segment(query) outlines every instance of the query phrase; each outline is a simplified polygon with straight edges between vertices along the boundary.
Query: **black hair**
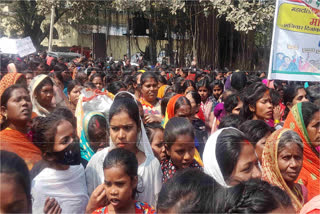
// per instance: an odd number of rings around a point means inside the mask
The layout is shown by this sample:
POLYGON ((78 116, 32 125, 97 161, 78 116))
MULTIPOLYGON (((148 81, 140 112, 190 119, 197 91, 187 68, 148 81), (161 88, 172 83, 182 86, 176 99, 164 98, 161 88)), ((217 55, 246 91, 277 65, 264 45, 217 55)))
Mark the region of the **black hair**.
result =
POLYGON ((77 72, 75 79, 76 80, 77 80, 82 84, 84 84, 86 82, 87 78, 87 74, 83 72, 77 72))
POLYGON ((270 89, 270 93, 271 101, 274 106, 279 105, 282 99, 281 95, 280 94, 277 90, 273 89, 270 89))
POLYGON ((245 72, 234 72, 231 77, 231 87, 236 90, 239 91, 240 91, 246 86, 247 82, 247 78, 245 72))
POLYGON ((49 85, 53 87, 54 83, 53 82, 49 76, 48 76, 44 78, 38 85, 35 89, 34 92, 35 94, 39 94, 41 90, 45 85, 49 85))
POLYGON ((187 168, 178 172, 162 186, 161 190, 158 196, 157 207, 157 212, 167 212, 171 209, 173 209, 175 213, 213 213, 215 204, 213 203, 216 192, 220 187, 218 183, 211 177, 198 169, 187 168))
POLYGON ((310 86, 306 89, 309 101, 312 102, 316 101, 316 100, 320 99, 320 85, 318 84, 316 85, 314 85, 310 86))
POLYGON ((90 78, 90 82, 91 82, 97 77, 101 78, 101 81, 103 81, 103 78, 101 74, 99 73, 94 73, 90 78))
POLYGON ((215 86, 219 86, 222 90, 224 89, 224 85, 222 81, 220 80, 215 80, 210 84, 212 89, 212 91, 215 86))
POLYGON ((164 140, 169 150, 176 140, 179 135, 190 135, 193 139, 195 138, 194 129, 192 125, 188 119, 180 117, 174 117, 170 119, 166 125, 164 132, 164 140))
MULTIPOLYGON (((132 180, 138 176, 138 162, 136 157, 135 154, 125 149, 121 148, 117 148, 110 151, 105 158, 103 164, 103 169, 109 169, 113 167, 120 166, 124 169, 125 172, 131 179, 132 180)), ((137 188, 135 188, 132 193, 132 198, 135 198, 135 196, 137 192, 137 188)))
POLYGON ((55 108, 51 113, 51 115, 56 115, 58 117, 62 117, 66 120, 70 122, 73 126, 74 129, 78 128, 77 127, 77 119, 69 108, 65 107, 57 107, 59 108, 55 108))
POLYGON ((65 71, 69 71, 68 67, 66 65, 62 63, 59 63, 55 65, 53 69, 55 73, 56 72, 60 72, 60 73, 65 71))
POLYGON ((93 141, 93 139, 95 139, 99 136, 95 136, 95 131, 96 131, 98 127, 97 126, 97 122, 101 128, 102 126, 105 130, 106 134, 108 134, 108 126, 106 118, 100 115, 95 115, 91 117, 88 124, 88 137, 89 137, 88 141, 93 141))
POLYGON ((116 81, 111 83, 107 86, 107 90, 113 94, 114 94, 114 95, 118 93, 121 88, 125 88, 125 89, 127 88, 125 84, 121 81, 116 81))
POLYGON ((284 90, 283 101, 285 106, 286 104, 286 107, 284 113, 283 118, 286 118, 290 110, 288 106, 288 104, 292 103, 293 101, 293 100, 297 94, 299 89, 305 89, 303 85, 295 84, 293 85, 289 85, 285 87, 284 86, 284 90))
POLYGON ((186 80, 182 77, 176 77, 178 78, 174 78, 174 82, 173 87, 175 92, 179 94, 183 94, 184 92, 183 87, 181 83, 186 80))
POLYGON ((238 105, 238 103, 242 101, 240 95, 241 94, 235 93, 233 94, 232 94, 226 97, 226 99, 224 101, 224 108, 227 114, 232 114, 232 110, 238 105))
POLYGON ((50 113, 47 117, 37 117, 33 119, 33 121, 31 131, 33 135, 32 142, 42 151, 43 159, 47 160, 46 159, 45 153, 52 153, 53 151, 53 146, 55 141, 55 137, 57 130, 57 128, 62 121, 65 120, 71 123, 72 124, 68 118, 61 114, 56 113, 54 114, 50 113))
POLYGON ((109 125, 110 123, 110 122, 113 117, 121 112, 126 112, 132 120, 134 120, 139 130, 141 128, 140 123, 140 118, 138 105, 136 103, 133 97, 131 97, 131 95, 124 93, 115 97, 115 98, 110 108, 109 115, 109 125))
POLYGON ((167 81, 165 77, 161 75, 158 75, 158 82, 159 82, 163 84, 167 84, 167 81))
POLYGON ((96 86, 91 82, 85 82, 83 86, 86 88, 92 89, 96 89, 96 86))
POLYGON ((210 87, 210 83, 207 78, 203 78, 205 79, 202 79, 198 82, 196 83, 197 91, 198 91, 200 87, 204 87, 207 88, 209 96, 212 94, 212 88, 210 87))
POLYGON ((225 181, 228 181, 237 163, 242 147, 242 142, 247 139, 246 138, 242 132, 236 129, 233 129, 229 128, 231 129, 226 129, 221 132, 217 139, 216 151, 215 151, 218 164, 219 164, 220 169, 225 181))
POLYGON ((157 83, 158 81, 157 75, 153 72, 149 71, 147 71, 143 73, 140 80, 140 85, 142 86, 147 80, 148 79, 150 78, 155 80, 157 83))
POLYGON ((75 86, 82 86, 81 82, 77 80, 73 80, 69 82, 68 85, 67 90, 67 94, 70 94, 72 90, 73 90, 75 86))
POLYGON ((248 139, 253 145, 255 147, 258 141, 262 138, 268 133, 273 131, 271 127, 265 122, 262 120, 248 120, 246 121, 240 125, 239 130, 241 130, 245 134, 248 139))
POLYGON ((156 130, 159 130, 164 131, 164 130, 160 123, 154 122, 153 123, 149 123, 145 125, 146 133, 150 143, 152 143, 155 133, 156 130))
POLYGON ((301 110, 303 119, 305 126, 306 127, 307 127, 312 119, 314 114, 319 111, 320 111, 320 107, 310 102, 302 102, 301 105, 301 110))
POLYGON ((286 208, 293 207, 290 198, 285 191, 282 190, 278 187, 272 185, 265 181, 258 179, 251 179, 235 186, 230 188, 219 189, 218 191, 219 197, 216 197, 215 205, 215 209, 214 213, 269 213, 279 208, 286 208))
POLYGON ((191 86, 195 89, 193 90, 196 90, 196 86, 194 82, 191 80, 185 80, 183 85, 181 89, 181 92, 182 90, 185 94, 186 89, 191 86))
POLYGON ((184 96, 182 96, 178 98, 174 106, 174 113, 175 115, 177 111, 181 106, 185 105, 189 105, 191 108, 191 104, 190 101, 184 96))
POLYGON ((200 104, 201 104, 201 97, 197 91, 189 91, 188 94, 192 94, 191 95, 197 105, 200 104))
POLYGON ((8 151, 2 150, 0 150, 0 173, 10 174, 14 177, 14 181, 18 184, 20 184, 24 191, 26 195, 27 199, 31 206, 31 184, 29 172, 28 168, 26 164, 23 159, 16 154, 8 151))
POLYGON ((251 112, 249 107, 252 106, 252 107, 256 107, 256 102, 264 96, 264 93, 268 91, 269 89, 263 83, 259 82, 258 83, 254 83, 249 86, 244 90, 243 103, 243 107, 240 112, 240 115, 246 119, 252 119, 254 115, 253 112, 251 112))
POLYGON ((167 105, 169 101, 172 97, 176 95, 176 93, 174 92, 169 92, 171 93, 166 93, 162 99, 161 102, 161 113, 164 117, 165 116, 166 110, 167 105))
POLYGON ((241 116, 234 114, 230 114, 228 115, 227 115, 223 117, 222 118, 218 127, 218 129, 220 129, 230 127, 238 128, 244 121, 244 120, 241 116))

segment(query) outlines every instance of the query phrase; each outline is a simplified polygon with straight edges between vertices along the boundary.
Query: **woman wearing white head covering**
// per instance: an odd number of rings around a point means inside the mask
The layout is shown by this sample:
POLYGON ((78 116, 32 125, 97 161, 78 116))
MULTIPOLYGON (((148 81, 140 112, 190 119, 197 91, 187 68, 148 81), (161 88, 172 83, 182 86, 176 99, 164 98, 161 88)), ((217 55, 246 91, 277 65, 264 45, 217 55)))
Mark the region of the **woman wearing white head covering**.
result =
POLYGON ((214 178, 218 183, 224 187, 228 187, 233 186, 243 181, 249 180, 251 178, 260 178, 261 174, 260 170, 258 166, 258 160, 254 148, 251 144, 245 137, 243 133, 237 129, 233 128, 225 128, 217 131, 212 135, 209 138, 205 146, 203 157, 204 169, 206 173, 214 178))
POLYGON ((135 153, 139 163, 138 170, 138 191, 142 191, 138 195, 137 200, 146 202, 154 206, 156 205, 156 196, 160 191, 162 183, 161 180, 162 174, 159 162, 154 156, 139 115, 139 111, 138 106, 133 96, 126 92, 120 92, 115 96, 114 101, 110 109, 109 119, 110 131, 110 146, 100 151, 93 155, 88 164, 86 170, 86 177, 89 196, 94 191, 96 187, 104 182, 103 163, 104 160, 110 150, 117 147, 122 147, 135 153), (134 146, 130 142, 126 142, 126 139, 119 143, 117 138, 113 138, 113 129, 122 129, 117 127, 113 127, 112 121, 119 121, 123 122, 120 117, 122 112, 126 112, 130 119, 136 123, 136 124, 132 126, 139 128, 137 132, 130 132, 134 134, 133 138, 137 140, 134 146), (120 118, 114 118, 118 116, 120 118))

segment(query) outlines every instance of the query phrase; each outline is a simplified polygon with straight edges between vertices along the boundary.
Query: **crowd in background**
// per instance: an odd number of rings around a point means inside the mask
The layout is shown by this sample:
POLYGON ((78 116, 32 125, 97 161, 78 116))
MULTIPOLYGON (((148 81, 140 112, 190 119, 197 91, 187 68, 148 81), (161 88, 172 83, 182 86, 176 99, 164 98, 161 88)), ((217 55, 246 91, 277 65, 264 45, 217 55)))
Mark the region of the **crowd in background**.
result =
POLYGON ((1 160, 0 177, 0 210, 4 213, 195 213, 320 213, 320 82, 300 82, 266 79, 266 72, 215 69, 211 66, 200 68, 195 57, 189 67, 177 67, 164 64, 147 65, 142 56, 135 66, 125 56, 123 60, 77 58, 68 62, 64 59, 47 56, 45 51, 22 58, 1 56, 0 90, 1 107, 0 156, 1 160))

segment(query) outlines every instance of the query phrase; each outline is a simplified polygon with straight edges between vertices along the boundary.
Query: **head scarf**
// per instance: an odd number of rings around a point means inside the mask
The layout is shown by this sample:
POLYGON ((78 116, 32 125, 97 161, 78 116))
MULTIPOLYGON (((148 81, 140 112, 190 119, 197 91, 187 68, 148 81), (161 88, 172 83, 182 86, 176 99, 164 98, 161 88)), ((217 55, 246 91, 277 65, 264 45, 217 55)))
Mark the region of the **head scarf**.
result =
POLYGON ((283 128, 289 128, 293 130, 298 133, 302 140, 304 145, 303 158, 303 166, 298 178, 298 183, 303 184, 307 187, 308 191, 308 199, 311 199, 312 197, 320 194, 320 173, 319 169, 320 163, 320 159, 316 151, 312 145, 309 138, 308 133, 305 126, 302 114, 302 103, 299 103, 293 106, 288 115, 285 121, 283 128))
POLYGON ((169 101, 167 105, 165 117, 164 121, 164 125, 163 126, 165 127, 168 121, 173 117, 174 117, 174 113, 175 109, 174 108, 176 103, 179 98, 183 96, 184 95, 178 94, 174 96, 169 100, 169 101))
MULTIPOLYGON (((291 129, 284 129, 284 128, 276 131, 271 134, 268 138, 264 147, 262 157, 262 179, 273 185, 280 187, 283 190, 287 192, 287 193, 290 197, 295 209, 297 212, 302 208, 302 204, 299 199, 288 186, 286 182, 283 178, 280 171, 278 164, 278 147, 281 136, 286 132, 290 130, 291 129)), ((301 201, 303 198, 302 196, 301 201)))
MULTIPOLYGON (((146 133, 141 117, 140 120, 140 125, 141 129, 139 133, 138 134, 138 138, 136 143, 136 147, 141 151, 147 156, 154 156, 150 143, 146 134, 146 133)), ((135 102, 138 108, 138 104, 136 100, 134 95, 128 92, 124 91, 120 92, 119 92, 115 95, 114 99, 116 99, 117 96, 121 94, 129 94, 135 102)), ((111 149, 116 148, 116 147, 110 136, 110 147, 111 149)))
POLYGON ((33 106, 33 113, 34 111, 37 115, 38 116, 45 116, 49 114, 50 112, 46 109, 40 105, 35 96, 35 90, 40 83, 46 78, 48 77, 48 76, 44 74, 41 74, 33 78, 29 86, 30 95, 33 106))
POLYGON ((0 82, 0 98, 5 90, 6 89, 12 85, 16 84, 16 83, 21 76, 24 76, 22 75, 24 74, 15 72, 13 73, 8 73, 5 75, 3 77, 0 82))
POLYGON ((106 119, 106 118, 103 113, 97 112, 90 112, 84 117, 83 122, 83 124, 81 133, 80 144, 81 158, 85 159, 85 160, 89 161, 94 154, 95 153, 93 149, 91 148, 90 143, 89 135, 88 133, 89 123, 92 117, 98 115, 106 119))
POLYGON ((162 85, 158 90, 157 98, 158 97, 160 99, 162 99, 164 97, 167 87, 170 87, 167 85, 162 85))
POLYGON ((220 129, 210 136, 205 146, 205 148, 203 154, 204 171, 209 175, 215 179, 218 183, 224 187, 229 187, 225 181, 216 157, 216 150, 217 140, 219 136, 222 132, 224 130, 230 129, 234 129, 236 128, 229 127, 227 128, 220 129))

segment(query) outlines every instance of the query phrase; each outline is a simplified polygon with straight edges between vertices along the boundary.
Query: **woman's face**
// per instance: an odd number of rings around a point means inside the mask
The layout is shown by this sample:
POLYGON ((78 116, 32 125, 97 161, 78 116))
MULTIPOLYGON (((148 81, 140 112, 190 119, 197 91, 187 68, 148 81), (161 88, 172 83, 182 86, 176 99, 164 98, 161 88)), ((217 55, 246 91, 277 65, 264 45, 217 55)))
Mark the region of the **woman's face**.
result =
POLYGON ((261 172, 258 166, 258 160, 255 153, 254 147, 247 140, 246 142, 242 142, 242 146, 240 154, 238 158, 237 163, 230 177, 227 182, 228 185, 234 186, 243 181, 246 181, 252 178, 261 178, 261 172))
POLYGON ((51 104, 54 93, 53 88, 53 86, 49 84, 47 84, 42 87, 38 93, 39 93, 36 98, 38 102, 42 107, 47 108, 51 108, 51 104))
POLYGON ((27 82, 27 86, 29 86, 33 78, 33 74, 31 73, 27 73, 25 74, 27 82))
POLYGON ((123 111, 122 111, 112 116, 110 123, 110 134, 112 142, 114 143, 117 148, 124 148, 130 151, 131 151, 135 152, 138 133, 139 130, 136 122, 131 118, 127 112, 123 111))
POLYGON ((185 95, 189 94, 188 93, 188 92, 193 91, 195 91, 195 88, 192 86, 188 86, 185 91, 185 95))
POLYGON ((162 161, 166 159, 166 156, 164 142, 163 136, 164 138, 164 134, 163 130, 159 129, 155 129, 153 138, 151 144, 152 149, 154 154, 158 159, 160 161, 162 161))
POLYGON ((71 80, 72 79, 71 72, 68 70, 66 70, 61 73, 64 83, 65 82, 67 82, 71 80))
POLYGON ((209 95, 209 92, 207 88, 205 87, 200 87, 198 90, 198 92, 201 97, 201 101, 205 102, 207 99, 209 95))
POLYGON ((306 129, 308 133, 309 139, 314 148, 320 146, 320 111, 319 111, 315 113, 314 114, 306 129))
POLYGON ((297 94, 294 98, 292 102, 292 106, 291 107, 298 103, 303 102, 307 102, 309 101, 307 97, 307 93, 306 93, 305 89, 301 88, 299 90, 298 88, 297 94))
POLYGON ((24 88, 20 88, 16 89, 11 92, 11 96, 8 101, 6 107, 1 107, 2 113, 2 115, 5 115, 8 120, 15 123, 20 122, 25 123, 31 120, 32 109, 32 105, 29 94, 27 92, 24 88))
POLYGON ((143 85, 142 84, 141 91, 142 95, 145 100, 152 103, 153 102, 156 100, 158 92, 158 82, 153 78, 147 78, 143 85))
POLYGON ((182 104, 184 105, 180 106, 181 107, 177 109, 175 115, 173 116, 178 117, 184 117, 188 119, 189 117, 190 119, 191 113, 191 106, 187 104, 182 104))
POLYGON ((62 151, 67 147, 73 142, 74 142, 76 134, 75 135, 75 131, 72 125, 69 121, 65 120, 62 120, 57 127, 53 149, 53 152, 58 152, 62 151))
POLYGON ((216 85, 213 87, 213 95, 216 99, 220 99, 219 98, 221 95, 223 91, 223 90, 220 86, 216 85))
POLYGON ((255 108, 250 107, 251 111, 252 109, 254 114, 253 118, 254 120, 258 120, 271 119, 273 115, 273 105, 271 101, 271 98, 268 91, 264 93, 263 97, 259 99, 256 103, 256 104, 255 108))
POLYGON ((268 132, 267 134, 256 143, 255 150, 256 153, 260 162, 261 164, 262 162, 262 155, 263 151, 266 141, 266 140, 271 134, 271 132, 268 132))
POLYGON ((17 180, 14 175, 6 173, 0 173, 0 199, 1 197, 0 206, 0 213, 30 213, 30 205, 28 201, 27 196, 23 189, 24 189, 22 185, 17 183, 16 180, 17 180))
POLYGON ((82 88, 82 86, 80 85, 76 85, 71 91, 69 95, 69 98, 72 105, 76 106, 80 95, 81 94, 80 92, 82 88))
POLYGON ((240 114, 240 111, 243 106, 243 102, 240 100, 239 99, 237 106, 233 109, 232 110, 232 114, 240 115, 238 114, 240 114))
POLYGON ((184 169, 189 167, 193 160, 194 155, 195 151, 195 147, 194 140, 190 135, 186 134, 187 135, 178 135, 175 142, 173 144, 170 148, 171 149, 167 149, 167 153, 170 157, 174 165, 179 169, 184 169))
POLYGON ((115 165, 110 168, 106 169, 104 169, 104 179, 105 177, 104 184, 105 190, 108 200, 115 211, 122 209, 128 206, 128 201, 132 200, 132 195, 133 191, 137 186, 137 182, 138 180, 136 176, 134 179, 131 179, 125 171, 123 166, 121 165, 115 165))
POLYGON ((103 88, 103 83, 101 77, 95 77, 92 81, 92 82, 96 87, 97 89, 102 90, 103 88))
POLYGON ((291 142, 286 144, 284 148, 280 149, 282 150, 278 152, 278 166, 281 174, 283 178, 287 183, 291 183, 292 185, 299 175, 300 171, 302 167, 303 159, 303 150, 299 147, 297 143, 291 142))
POLYGON ((92 149, 96 152, 106 147, 107 147, 108 143, 108 139, 109 137, 107 133, 107 131, 105 127, 100 126, 99 128, 96 127, 94 131, 94 133, 92 139, 90 137, 90 145, 92 149))

